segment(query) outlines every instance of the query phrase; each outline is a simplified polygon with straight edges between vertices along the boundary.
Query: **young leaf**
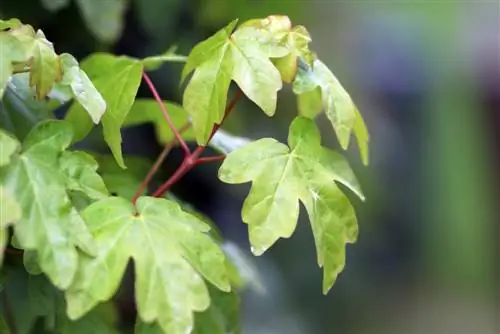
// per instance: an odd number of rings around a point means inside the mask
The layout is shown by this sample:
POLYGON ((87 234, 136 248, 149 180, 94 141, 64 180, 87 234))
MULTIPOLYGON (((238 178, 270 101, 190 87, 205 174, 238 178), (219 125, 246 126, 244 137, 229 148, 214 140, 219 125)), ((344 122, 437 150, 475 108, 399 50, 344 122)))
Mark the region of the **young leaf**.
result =
POLYGON ((179 62, 183 63, 187 61, 187 57, 182 55, 176 54, 177 46, 173 46, 163 53, 163 54, 155 56, 150 56, 143 59, 142 62, 145 70, 152 71, 157 70, 163 63, 168 62, 179 62))
POLYGON ((68 315, 73 319, 77 319, 101 301, 108 300, 115 293, 130 257, 134 259, 136 272, 136 299, 139 315, 144 322, 158 321, 164 331, 172 334, 189 332, 193 325, 193 311, 203 311, 209 306, 210 298, 203 277, 223 291, 230 291, 230 286, 226 275, 224 254, 217 245, 207 234, 210 227, 194 216, 182 211, 177 203, 162 198, 140 197, 136 204, 137 210, 129 201, 122 198, 113 197, 92 204, 83 211, 82 215, 91 230, 98 245, 98 255, 94 258, 84 258, 80 264, 76 279, 66 292, 66 298, 68 302, 68 315))
POLYGON ((183 105, 192 118, 193 125, 198 144, 202 145, 206 144, 214 124, 218 124, 223 120, 226 103, 227 93, 231 80, 235 81, 246 96, 260 107, 267 115, 272 116, 276 108, 277 93, 282 87, 280 74, 269 58, 265 47, 249 38, 238 30, 231 35, 238 21, 234 21, 208 39, 195 46, 189 56, 182 74, 182 82, 193 70, 195 71, 185 90, 183 98, 183 105))
POLYGON ((84 152, 80 151, 66 152, 68 151, 62 153, 59 159, 59 163, 60 169, 66 180, 66 188, 70 190, 83 192, 91 199, 98 200, 110 196, 103 181, 97 172, 98 164, 92 156, 84 152))
POLYGON ((354 131, 358 141, 363 162, 368 164, 368 132, 360 113, 347 92, 342 86, 332 72, 320 60, 315 59, 312 68, 305 69, 300 71, 294 82, 294 92, 299 95, 307 94, 306 97, 308 105, 301 113, 306 116, 310 116, 314 117, 319 112, 318 105, 318 95, 316 87, 320 87, 322 103, 327 116, 332 124, 340 144, 343 149, 348 148, 352 131, 354 131))
POLYGON ((108 0, 104 1, 100 0, 76 0, 84 21, 85 21, 87 27, 94 36, 99 40, 105 43, 114 43, 120 36, 124 26, 124 15, 128 5, 128 0, 108 0))
POLYGON ((72 133, 70 125, 60 121, 47 121, 37 125, 24 141, 22 154, 14 157, 11 163, 0 172, 0 179, 5 188, 15 195, 21 208, 22 217, 14 227, 15 236, 20 246, 24 249, 37 251, 40 266, 56 286, 62 289, 68 287, 74 276, 77 266, 77 252, 75 248, 80 246, 83 250, 87 250, 88 232, 72 214, 74 209, 67 195, 63 177, 58 172, 58 156, 70 145, 72 133))
MULTIPOLYGON (((122 126, 131 126, 146 123, 154 123, 156 135, 159 142, 164 144, 174 139, 174 136, 159 107, 157 102, 153 99, 147 99, 142 98, 134 100, 135 101, 122 126)), ((169 102, 164 102, 165 107, 171 118, 176 128, 179 129, 189 122, 189 116, 182 106, 169 102)), ((194 140, 194 133, 191 127, 182 133, 182 137, 186 140, 194 140)))
POLYGON ((225 159, 219 171, 219 178, 224 182, 234 184, 254 182, 250 192, 243 205, 242 220, 249 225, 249 233, 252 252, 259 256, 280 238, 287 238, 291 236, 296 226, 299 212, 299 200, 305 205, 310 219, 316 244, 319 266, 324 268, 323 291, 325 295, 334 283, 338 274, 342 271, 345 263, 345 243, 355 243, 357 236, 357 223, 354 211, 346 196, 340 190, 335 181, 342 183, 363 199, 358 183, 348 164, 342 156, 321 146, 319 131, 313 121, 303 117, 298 117, 291 123, 288 141, 289 147, 269 138, 259 140, 232 152, 225 159))
MULTIPOLYGON (((118 164, 125 169, 121 148, 121 142, 122 140, 120 130, 132 106, 141 81, 142 65, 138 60, 126 57, 114 57, 111 59, 107 57, 109 68, 105 75, 98 76, 93 82, 98 91, 102 94, 107 105, 107 109, 101 120, 103 126, 104 138, 108 144, 118 164)), ((73 124, 75 131, 75 141, 81 140, 87 135, 91 128, 91 123, 87 114, 79 104, 73 104, 66 116, 67 121, 73 124)), ((81 68, 85 68, 83 62, 81 68)))
POLYGON ((62 80, 58 86, 61 87, 69 87, 71 94, 89 114, 95 124, 99 122, 106 110, 106 103, 101 95, 94 86, 92 82, 83 70, 79 66, 78 62, 72 55, 65 53, 59 56, 61 60, 64 74, 62 80))
POLYGON ((8 241, 8 226, 11 225, 21 219, 21 210, 18 203, 12 195, 2 186, 0 186, 0 268, 3 262, 4 250, 6 245, 8 241))
POLYGON ((54 50, 52 43, 48 41, 42 31, 38 29, 34 42, 33 51, 33 55, 31 59, 30 85, 36 87, 37 99, 41 100, 49 93, 55 82, 62 80, 62 67, 61 62, 54 50))

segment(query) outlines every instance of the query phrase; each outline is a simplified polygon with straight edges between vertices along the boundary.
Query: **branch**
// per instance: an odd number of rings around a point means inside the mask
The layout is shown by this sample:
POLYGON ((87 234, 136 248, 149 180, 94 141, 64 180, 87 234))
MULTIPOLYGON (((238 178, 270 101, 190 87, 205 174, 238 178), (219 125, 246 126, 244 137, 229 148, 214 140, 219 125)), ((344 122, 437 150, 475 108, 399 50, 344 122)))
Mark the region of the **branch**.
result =
POLYGON ((157 91, 153 83, 150 78, 144 70, 142 75, 144 80, 148 86, 150 90, 158 104, 170 128, 178 142, 180 143, 186 155, 190 155, 191 153, 187 144, 182 137, 180 133, 176 128, 171 118, 166 109, 164 104, 157 91))
MULTIPOLYGON (((203 146, 199 145, 193 152, 185 156, 183 163, 181 165, 173 175, 152 194, 153 197, 160 197, 166 192, 178 181, 188 172, 195 166, 200 163, 197 161, 206 161, 207 158, 198 158, 207 146, 203 146)), ((243 95, 242 91, 240 89, 235 95, 229 104, 227 105, 224 117, 220 124, 215 124, 209 137, 210 141, 217 130, 218 130, 225 120, 229 115, 239 100, 243 95)))
POLYGON ((226 157, 225 155, 221 155, 219 156, 201 157, 197 159, 196 164, 197 165, 198 165, 211 162, 220 161, 224 160, 226 157))
MULTIPOLYGON (((178 139, 174 137, 174 139, 167 143, 161 153, 157 159, 154 164, 148 172, 147 176, 145 178, 141 183, 134 196, 132 199, 132 204, 136 205, 135 204, 137 200, 143 193, 147 188, 150 182, 173 147, 178 143, 178 139)), ((191 122, 187 122, 180 130, 179 128, 179 133, 181 134, 185 131, 191 126, 191 122)))

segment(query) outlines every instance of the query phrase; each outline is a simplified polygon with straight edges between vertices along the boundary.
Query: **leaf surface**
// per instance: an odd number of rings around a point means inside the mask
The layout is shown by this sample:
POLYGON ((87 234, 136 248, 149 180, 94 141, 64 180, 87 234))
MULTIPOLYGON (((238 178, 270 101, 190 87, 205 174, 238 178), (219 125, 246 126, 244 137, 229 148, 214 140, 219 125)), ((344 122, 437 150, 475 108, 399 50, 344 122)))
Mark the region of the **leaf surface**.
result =
POLYGON ((249 225, 249 234, 252 251, 255 255, 260 255, 276 242, 280 238, 288 238, 294 233, 299 213, 299 199, 305 206, 311 223, 316 245, 319 266, 324 268, 323 289, 324 294, 331 288, 345 264, 345 244, 356 242, 358 228, 354 210, 349 201, 339 188, 335 182, 345 185, 363 199, 362 193, 354 175, 344 158, 339 154, 321 146, 319 131, 313 121, 303 117, 298 117, 291 123, 287 146, 269 138, 261 139, 234 151, 227 156, 219 171, 219 178, 224 182, 234 184, 252 182, 252 188, 243 205, 242 220, 249 225))
POLYGON ((276 108, 277 92, 282 88, 282 84, 279 72, 270 60, 265 47, 249 38, 238 30, 232 33, 237 23, 236 19, 211 37, 195 46, 189 56, 182 74, 182 82, 193 70, 194 72, 185 90, 183 97, 183 106, 192 117, 192 121, 198 144, 203 145, 207 142, 214 124, 220 124, 224 116, 227 99, 227 94, 231 81, 235 81, 246 96, 263 110, 267 115, 272 116, 276 108))
POLYGON ((62 79, 62 65, 60 60, 54 50, 52 43, 48 41, 42 31, 38 29, 35 40, 32 53, 30 77, 30 85, 36 87, 36 95, 39 100, 43 99, 50 91, 55 83, 62 79))
POLYGON ((98 255, 94 258, 82 259, 74 284, 65 292, 68 303, 68 314, 73 320, 80 317, 101 301, 107 300, 116 292, 128 261, 133 257, 136 271, 136 297, 138 312, 142 320, 149 323, 157 321, 166 333, 187 333, 193 326, 194 311, 204 311, 209 305, 210 299, 203 277, 222 290, 229 291, 230 287, 226 274, 224 254, 207 233, 210 227, 194 216, 182 211, 177 203, 162 198, 140 197, 136 203, 137 215, 133 205, 126 199, 114 197, 94 203, 85 209, 82 214, 90 229, 98 246, 98 255))
MULTIPOLYGON (((104 58, 108 67, 107 72, 97 77, 93 82, 98 91, 102 94, 108 108, 101 119, 103 130, 104 138, 121 168, 125 168, 121 147, 122 138, 120 130, 134 102, 135 97, 141 81, 142 65, 138 60, 126 57, 118 57, 102 56, 98 58, 104 58)), ((92 123, 80 104, 73 104, 65 119, 74 125, 75 135, 74 141, 78 141, 84 138, 90 131, 92 127, 92 123)))
POLYGON ((80 247, 84 250, 89 249, 88 243, 89 233, 85 226, 74 210, 66 191, 64 178, 58 171, 58 156, 70 145, 72 133, 70 124, 60 121, 47 121, 39 124, 32 130, 23 143, 23 149, 21 154, 15 156, 10 164, 1 170, 0 178, 5 188, 11 193, 15 195, 21 209, 22 217, 14 226, 15 237, 22 249, 37 251, 40 268, 49 276, 54 285, 62 289, 68 287, 72 280, 76 271, 78 258, 76 247, 80 247))

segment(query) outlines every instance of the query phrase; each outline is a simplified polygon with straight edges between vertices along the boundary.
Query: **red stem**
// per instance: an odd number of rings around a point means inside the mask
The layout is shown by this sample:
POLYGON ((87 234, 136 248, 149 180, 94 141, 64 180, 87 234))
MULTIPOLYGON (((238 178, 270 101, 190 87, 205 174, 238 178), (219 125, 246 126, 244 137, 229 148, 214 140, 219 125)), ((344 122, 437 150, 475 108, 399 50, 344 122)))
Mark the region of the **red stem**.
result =
POLYGON ((220 161, 224 160, 226 157, 225 155, 221 155, 219 156, 201 157, 197 159, 196 164, 198 165, 211 162, 220 161))
POLYGON ((144 80, 149 88, 160 108, 170 128, 178 142, 180 143, 187 157, 191 153, 189 148, 179 132, 176 128, 171 118, 166 109, 164 104, 157 91, 153 83, 147 73, 143 71, 142 75, 144 80))
MULTIPOLYGON (((188 172, 201 161, 201 163, 206 162, 207 158, 198 158, 205 149, 207 147, 199 145, 192 153, 186 155, 181 165, 171 177, 155 191, 152 195, 154 197, 160 197, 166 192, 178 181, 188 172)), ((234 108, 236 104, 243 95, 242 91, 238 91, 233 98, 231 102, 227 105, 224 117, 220 124, 217 124, 213 127, 211 135, 209 137, 209 141, 220 127, 227 117, 231 112, 234 108)))

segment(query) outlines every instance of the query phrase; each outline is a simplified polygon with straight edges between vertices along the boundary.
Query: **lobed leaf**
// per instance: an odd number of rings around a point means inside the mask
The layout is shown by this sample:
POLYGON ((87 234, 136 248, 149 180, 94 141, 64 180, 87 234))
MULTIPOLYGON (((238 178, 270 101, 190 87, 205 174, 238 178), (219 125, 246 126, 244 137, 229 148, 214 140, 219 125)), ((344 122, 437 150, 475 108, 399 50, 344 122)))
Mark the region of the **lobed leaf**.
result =
POLYGON ((203 277, 223 291, 229 291, 230 287, 225 268, 225 257, 215 242, 206 234, 210 227, 197 218, 183 211, 177 203, 161 198, 140 197, 136 204, 137 209, 126 199, 113 197, 92 204, 81 213, 90 228, 98 246, 98 255, 94 258, 84 258, 81 263, 75 280, 66 292, 66 298, 68 302, 68 315, 73 319, 79 318, 100 302, 111 298, 117 289, 129 259, 134 258, 136 273, 136 300, 139 315, 143 321, 149 323, 156 321, 166 333, 187 333, 193 326, 193 311, 204 311, 209 306, 210 298, 203 277))
POLYGON ((30 133, 24 141, 22 153, 14 157, 9 165, 1 170, 0 179, 5 188, 11 193, 15 194, 21 210, 22 217, 14 226, 14 234, 18 244, 22 249, 37 251, 39 266, 57 287, 63 289, 69 286, 72 281, 77 268, 78 256, 76 246, 85 251, 93 251, 93 245, 89 243, 90 235, 85 225, 77 213, 68 197, 64 179, 58 171, 58 157, 70 144, 72 135, 71 126, 63 121, 47 121, 38 124, 30 133))
MULTIPOLYGON (((98 61, 104 59, 107 70, 98 75, 99 71, 93 72, 96 77, 93 81, 94 85, 101 94, 106 102, 107 109, 101 120, 103 128, 104 138, 111 150, 120 167, 125 168, 121 147, 122 138, 120 130, 134 102, 135 97, 141 81, 142 65, 140 61, 132 58, 98 54, 87 59, 81 66, 85 69, 90 66, 84 63, 95 64, 99 69, 104 65, 98 61)), ((92 124, 87 114, 79 104, 73 104, 68 112, 65 119, 72 124, 75 132, 75 136, 74 141, 78 141, 84 138, 91 130, 92 124)))
POLYGON ((255 255, 260 255, 276 242, 280 238, 288 238, 293 234, 298 219, 299 209, 299 200, 305 205, 311 223, 316 245, 319 266, 324 268, 323 290, 326 294, 345 265, 345 244, 355 242, 357 237, 357 225, 355 213, 349 201, 334 181, 342 183, 364 200, 357 181, 348 164, 342 156, 321 146, 319 131, 313 121, 303 117, 298 117, 291 123, 287 146, 269 138, 261 139, 234 151, 227 156, 218 172, 221 181, 233 184, 253 182, 250 192, 243 205, 242 220, 249 225, 249 234, 252 251, 255 255))

